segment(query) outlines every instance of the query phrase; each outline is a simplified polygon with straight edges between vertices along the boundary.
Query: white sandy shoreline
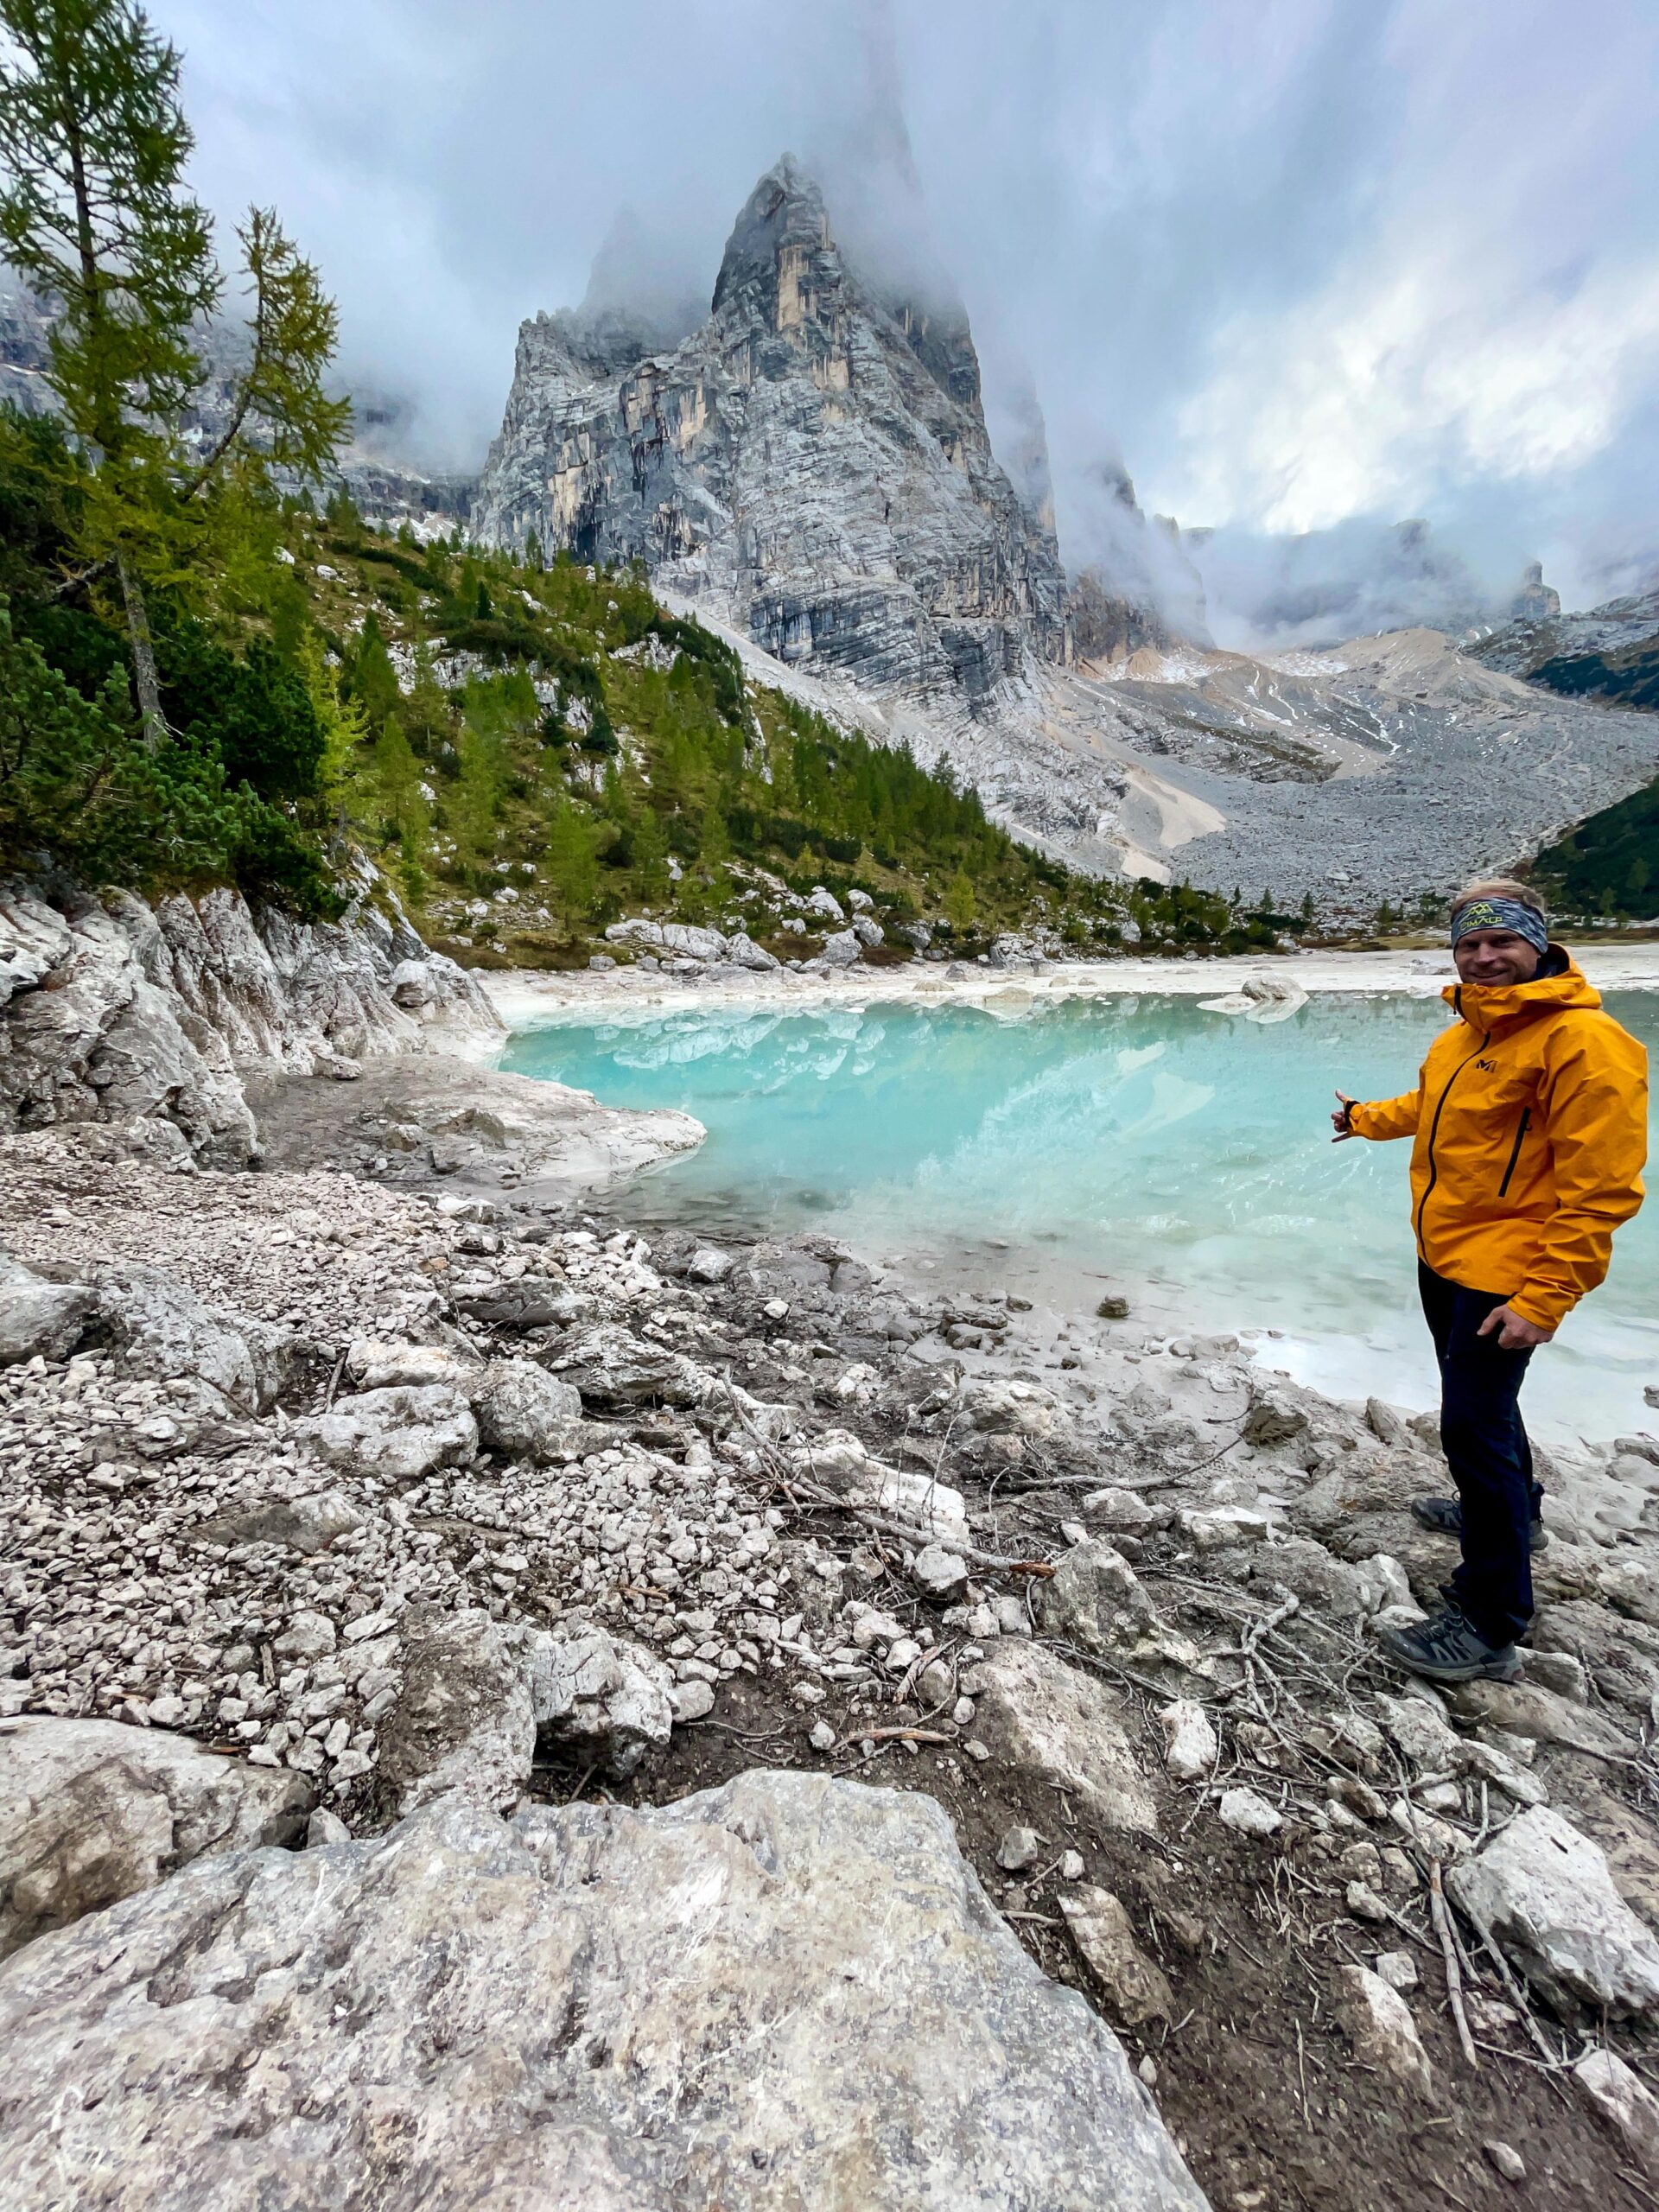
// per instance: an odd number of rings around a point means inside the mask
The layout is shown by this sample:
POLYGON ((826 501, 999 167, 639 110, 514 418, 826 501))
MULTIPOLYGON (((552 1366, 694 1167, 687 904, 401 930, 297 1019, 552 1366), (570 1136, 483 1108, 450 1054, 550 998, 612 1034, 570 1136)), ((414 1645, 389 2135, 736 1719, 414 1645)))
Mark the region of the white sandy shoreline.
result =
MULTIPOLYGON (((477 976, 507 1028, 514 1032, 596 1018, 609 1021, 658 1019, 663 1013, 751 1007, 772 1010, 830 1007, 855 1010, 874 1005, 981 1004, 999 1009, 1141 995, 1206 998, 1236 992, 1253 976, 1294 983, 1307 993, 1433 995, 1455 977, 1449 955, 1402 950, 1183 959, 1123 957, 1107 961, 1052 963, 1039 973, 977 967, 953 980, 939 964, 918 963, 883 969, 858 968, 823 975, 716 970, 686 981, 634 967, 594 971, 480 970, 477 976)), ((1659 990, 1659 943, 1568 944, 1573 956, 1597 988, 1659 990)))

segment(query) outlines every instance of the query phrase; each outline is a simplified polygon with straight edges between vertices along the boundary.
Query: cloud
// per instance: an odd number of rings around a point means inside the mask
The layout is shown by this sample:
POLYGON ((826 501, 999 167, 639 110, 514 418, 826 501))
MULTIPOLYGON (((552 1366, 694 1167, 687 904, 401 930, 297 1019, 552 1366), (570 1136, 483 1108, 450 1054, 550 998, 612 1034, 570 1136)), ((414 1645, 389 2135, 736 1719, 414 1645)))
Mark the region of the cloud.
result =
POLYGON ((1576 590, 1637 571, 1659 552, 1649 491, 1659 448, 1659 137, 1649 92, 1659 56, 1659 15, 1618 0, 1579 0, 1568 40, 1555 0, 614 0, 601 10, 507 0, 155 0, 157 20, 183 46, 200 191, 226 219, 252 199, 276 201, 342 301, 346 372, 413 395, 427 458, 475 465, 500 416, 519 318, 582 298, 592 261, 626 207, 658 293, 706 297, 732 218, 757 176, 787 147, 821 173, 839 226, 958 285, 981 342, 994 421, 1027 422, 1033 389, 1047 421, 1061 540, 1074 565, 1090 556, 1091 486, 1103 461, 1127 465, 1147 507, 1247 535, 1421 515, 1482 575, 1510 575, 1538 553, 1576 590))

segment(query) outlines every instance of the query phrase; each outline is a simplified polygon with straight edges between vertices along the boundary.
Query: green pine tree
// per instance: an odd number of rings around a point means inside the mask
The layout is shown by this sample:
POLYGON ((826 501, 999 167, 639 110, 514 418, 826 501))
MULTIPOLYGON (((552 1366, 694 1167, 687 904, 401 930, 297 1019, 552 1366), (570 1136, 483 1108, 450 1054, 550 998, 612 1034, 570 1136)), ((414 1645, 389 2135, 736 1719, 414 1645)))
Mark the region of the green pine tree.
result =
POLYGON ((555 899, 565 919, 574 925, 586 919, 591 911, 597 887, 596 841, 594 826, 587 815, 567 798, 556 802, 549 823, 544 868, 555 899))
POLYGON ((974 887, 965 873, 959 871, 947 888, 943 903, 944 915, 955 934, 961 935, 971 929, 976 912, 976 901, 974 887))
POLYGON ((346 404, 327 398, 321 382, 335 343, 336 310, 270 211, 254 208, 239 232, 252 303, 248 363, 237 381, 226 427, 204 454, 183 440, 178 422, 205 379, 200 328, 219 308, 225 284, 213 255, 210 219, 181 181, 194 140, 178 101, 179 54, 130 0, 0 0, 0 24, 12 48, 0 62, 0 251, 39 295, 57 306, 46 378, 91 477, 79 512, 83 567, 67 588, 114 574, 124 607, 145 742, 154 751, 167 734, 145 589, 145 576, 175 569, 192 534, 197 505, 234 468, 261 479, 275 467, 315 475, 330 461, 350 419, 346 404))
POLYGON ((372 732, 379 732, 401 707, 401 693, 377 613, 371 608, 365 618, 351 665, 350 694, 360 704, 367 727, 372 732))

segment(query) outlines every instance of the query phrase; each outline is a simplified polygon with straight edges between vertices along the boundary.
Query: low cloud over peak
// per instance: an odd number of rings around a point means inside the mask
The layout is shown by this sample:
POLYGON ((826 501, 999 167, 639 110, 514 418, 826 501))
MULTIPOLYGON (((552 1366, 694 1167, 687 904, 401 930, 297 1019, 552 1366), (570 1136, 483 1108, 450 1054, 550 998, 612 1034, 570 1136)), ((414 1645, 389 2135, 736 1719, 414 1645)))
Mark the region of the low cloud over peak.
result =
POLYGON ((1102 462, 1126 464, 1147 507, 1244 539, 1417 516, 1492 589, 1537 556, 1571 604, 1625 587, 1659 557, 1650 494, 1659 456, 1659 134, 1651 104, 1659 17, 1620 0, 1581 0, 1568 41, 1548 0, 1388 0, 1360 11, 1335 0, 1156 0, 1135 10, 1050 0, 1014 10, 988 0, 870 0, 830 11, 788 0, 618 0, 604 11, 550 10, 533 0, 359 0, 355 7, 158 0, 156 18, 185 50, 199 188, 226 221, 251 199, 275 200, 342 302, 345 371, 359 385, 410 394, 421 458, 475 464, 499 420, 521 317, 582 301, 596 257, 601 294, 631 258, 670 323, 709 296, 734 213, 785 145, 817 176, 850 245, 946 275, 974 320, 992 425, 1046 416, 1058 529, 1070 566, 1085 565, 1102 462))

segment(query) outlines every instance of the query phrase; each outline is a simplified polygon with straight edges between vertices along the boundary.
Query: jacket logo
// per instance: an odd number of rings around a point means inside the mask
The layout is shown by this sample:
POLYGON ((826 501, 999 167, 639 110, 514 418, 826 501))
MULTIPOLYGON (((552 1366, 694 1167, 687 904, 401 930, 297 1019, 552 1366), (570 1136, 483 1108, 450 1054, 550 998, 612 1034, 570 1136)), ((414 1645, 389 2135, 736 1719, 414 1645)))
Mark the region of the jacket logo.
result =
POLYGON ((1487 1072, 1497 1072, 1497 1063, 1488 1058, 1478 1058, 1475 1064, 1478 1071, 1487 1072))

